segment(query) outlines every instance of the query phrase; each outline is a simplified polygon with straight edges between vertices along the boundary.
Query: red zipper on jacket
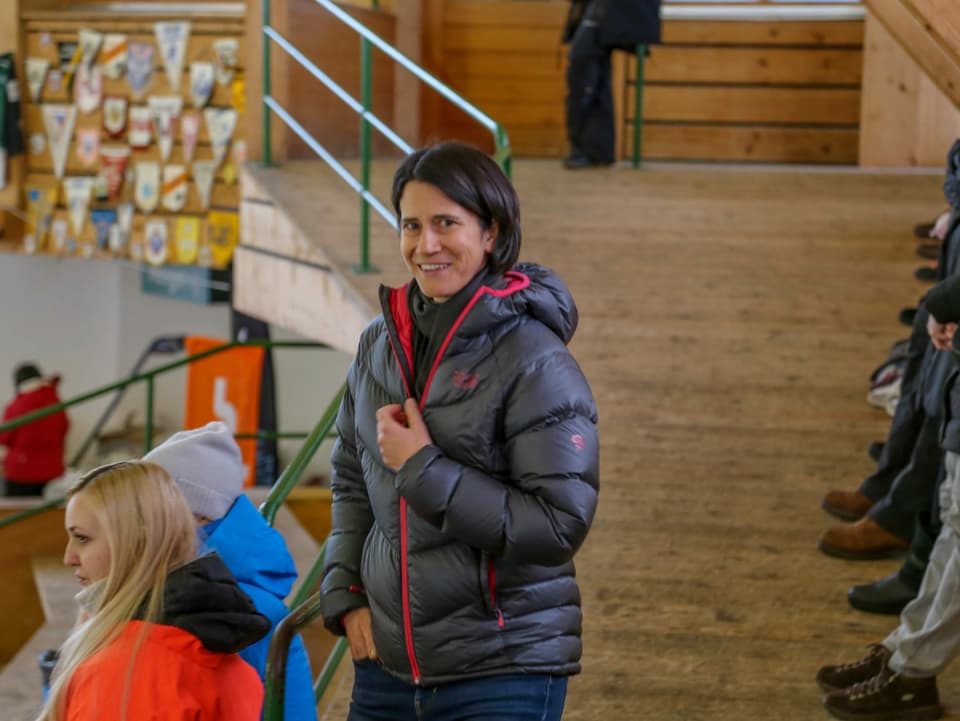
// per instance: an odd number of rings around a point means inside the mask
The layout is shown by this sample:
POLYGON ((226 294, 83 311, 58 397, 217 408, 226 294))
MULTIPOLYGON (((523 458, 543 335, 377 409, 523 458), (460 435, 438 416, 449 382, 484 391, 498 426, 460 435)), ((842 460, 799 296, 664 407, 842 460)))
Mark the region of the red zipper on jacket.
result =
MULTIPOLYGON (((415 655, 409 597, 408 542, 407 515, 407 502, 401 495, 400 500, 401 584, 402 588, 402 610, 406 650, 411 669, 413 683, 419 686, 421 680, 420 671, 415 655)), ((409 384, 406 375, 391 334, 388 331, 387 336, 401 372, 401 377, 408 397, 412 397, 409 384)))
MULTIPOLYGON (((413 683, 418 686, 422 680, 415 654, 409 595, 407 502, 401 495, 400 502, 401 563, 402 608, 406 649, 411 669, 413 683)), ((512 294, 529 286, 530 278, 521 273, 509 272, 505 274, 511 281, 507 288, 495 290, 485 286, 480 287, 453 323, 439 350, 426 380, 423 394, 418 403, 420 411, 424 410, 425 402, 429 389, 442 357, 456 330, 461 324, 469 311, 479 298, 485 293, 500 297, 512 294)), ((387 337, 397 361, 407 397, 412 398, 411 384, 400 358, 406 360, 408 368, 413 372, 413 361, 408 343, 404 345, 405 356, 401 356, 388 327, 387 337)), ((406 286, 390 294, 388 306, 392 309, 403 309, 405 329, 410 325, 409 309, 397 302, 398 294, 404 292, 406 286)), ((400 331, 397 327, 397 315, 391 311, 391 319, 399 336, 400 331)), ((491 561, 487 571, 494 573, 491 580, 495 582, 495 572, 491 561)), ((502 616, 498 610, 498 624, 502 629, 503 623, 502 616)), ((494 584, 491 582, 491 594, 494 598, 494 584)))
POLYGON ((496 596, 496 578, 495 563, 494 559, 489 558, 487 564, 488 583, 490 588, 490 595, 491 605, 497 617, 498 626, 501 630, 504 626, 504 621, 502 613, 500 609, 497 605, 496 596))

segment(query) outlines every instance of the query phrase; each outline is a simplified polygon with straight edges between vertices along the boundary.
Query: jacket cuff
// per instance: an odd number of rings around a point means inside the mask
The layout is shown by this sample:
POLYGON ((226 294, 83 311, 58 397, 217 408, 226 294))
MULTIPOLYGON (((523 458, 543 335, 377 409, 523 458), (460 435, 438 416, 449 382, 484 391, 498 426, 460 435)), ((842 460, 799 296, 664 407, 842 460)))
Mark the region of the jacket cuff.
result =
POLYGON ((330 592, 323 597, 322 607, 325 627, 335 635, 344 636, 346 632, 342 624, 343 617, 351 611, 368 606, 366 594, 362 589, 352 587, 348 589, 340 589, 330 592))
POLYGON ((439 447, 431 444, 423 447, 403 464, 394 477, 394 483, 395 489, 402 492, 403 486, 407 483, 420 477, 430 463, 442 454, 439 447))

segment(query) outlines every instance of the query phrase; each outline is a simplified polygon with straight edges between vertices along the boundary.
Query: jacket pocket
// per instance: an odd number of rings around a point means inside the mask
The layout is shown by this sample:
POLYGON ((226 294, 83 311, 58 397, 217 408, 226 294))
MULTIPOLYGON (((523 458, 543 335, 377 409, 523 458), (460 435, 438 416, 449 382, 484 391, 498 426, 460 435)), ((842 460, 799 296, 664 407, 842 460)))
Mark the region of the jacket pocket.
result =
POLYGON ((496 570, 494 559, 490 558, 485 552, 481 552, 479 562, 479 572, 481 600, 485 613, 495 618, 499 628, 503 628, 504 623, 497 593, 496 570))

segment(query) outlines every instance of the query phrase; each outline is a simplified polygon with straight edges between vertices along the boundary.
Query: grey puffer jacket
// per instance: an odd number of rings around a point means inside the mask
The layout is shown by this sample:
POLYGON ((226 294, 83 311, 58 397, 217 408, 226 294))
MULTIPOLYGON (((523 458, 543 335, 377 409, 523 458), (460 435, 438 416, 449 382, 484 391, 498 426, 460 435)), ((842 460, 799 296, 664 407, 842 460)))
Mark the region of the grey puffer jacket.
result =
POLYGON ((418 451, 396 474, 385 465, 378 450, 375 413, 383 405, 402 402, 412 394, 412 325, 405 289, 380 289, 384 313, 363 332, 337 421, 340 436, 332 455, 333 524, 322 581, 324 619, 331 632, 344 634, 341 619, 346 612, 369 604, 378 654, 387 671, 409 682, 431 685, 460 679, 510 673, 574 674, 579 671, 581 621, 580 598, 572 559, 592 523, 598 496, 598 442, 596 406, 585 377, 566 347, 579 318, 570 292, 555 273, 538 265, 522 264, 487 286, 481 286, 449 332, 418 402, 434 443, 418 451))

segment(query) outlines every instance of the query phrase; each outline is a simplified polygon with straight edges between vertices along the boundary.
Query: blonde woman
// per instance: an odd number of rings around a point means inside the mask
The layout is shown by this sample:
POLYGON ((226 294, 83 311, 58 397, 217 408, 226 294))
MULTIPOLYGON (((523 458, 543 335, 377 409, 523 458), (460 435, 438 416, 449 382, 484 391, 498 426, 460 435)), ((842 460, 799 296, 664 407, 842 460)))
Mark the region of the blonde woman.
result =
POLYGON ((64 644, 52 680, 50 695, 37 721, 257 721, 260 717, 263 690, 257 672, 235 653, 260 638, 269 630, 269 622, 255 610, 217 555, 196 558, 195 519, 175 483, 159 465, 143 462, 123 462, 103 466, 87 473, 68 491, 66 513, 67 546, 64 560, 84 588, 77 596, 82 619, 64 644))

